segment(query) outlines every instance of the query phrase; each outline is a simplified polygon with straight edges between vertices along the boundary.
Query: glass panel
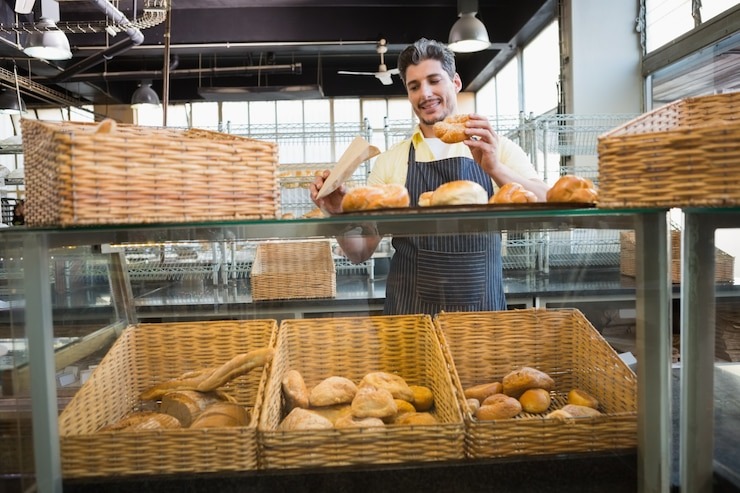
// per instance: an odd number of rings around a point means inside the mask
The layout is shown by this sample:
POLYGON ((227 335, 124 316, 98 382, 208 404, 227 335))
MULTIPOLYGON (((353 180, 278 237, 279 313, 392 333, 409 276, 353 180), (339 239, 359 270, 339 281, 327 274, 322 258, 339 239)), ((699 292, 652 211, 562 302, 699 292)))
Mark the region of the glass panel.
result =
POLYGON ((646 49, 648 53, 668 43, 683 34, 694 28, 694 20, 692 16, 692 11, 691 0, 646 0, 646 49))
POLYGON ((539 115, 557 109, 559 97, 560 65, 558 30, 558 22, 553 22, 539 34, 524 48, 522 57, 523 69, 523 81, 525 108, 525 113, 539 115))
POLYGON ((520 111, 519 93, 518 58, 514 58, 504 66, 496 76, 496 86, 497 90, 496 94, 497 108, 499 117, 516 117, 520 111))

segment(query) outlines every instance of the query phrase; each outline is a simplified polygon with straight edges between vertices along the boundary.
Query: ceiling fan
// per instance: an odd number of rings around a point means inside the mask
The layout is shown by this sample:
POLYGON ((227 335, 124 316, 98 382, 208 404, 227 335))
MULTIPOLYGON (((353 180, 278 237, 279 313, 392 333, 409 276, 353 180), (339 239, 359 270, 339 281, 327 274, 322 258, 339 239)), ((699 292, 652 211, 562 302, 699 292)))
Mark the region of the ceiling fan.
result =
POLYGON ((400 73, 398 68, 388 69, 384 61, 384 54, 387 52, 386 39, 380 39, 377 44, 376 51, 380 56, 380 63, 377 72, 366 72, 344 71, 339 71, 336 73, 343 75, 368 75, 375 76, 383 85, 390 85, 393 83, 391 75, 400 73))

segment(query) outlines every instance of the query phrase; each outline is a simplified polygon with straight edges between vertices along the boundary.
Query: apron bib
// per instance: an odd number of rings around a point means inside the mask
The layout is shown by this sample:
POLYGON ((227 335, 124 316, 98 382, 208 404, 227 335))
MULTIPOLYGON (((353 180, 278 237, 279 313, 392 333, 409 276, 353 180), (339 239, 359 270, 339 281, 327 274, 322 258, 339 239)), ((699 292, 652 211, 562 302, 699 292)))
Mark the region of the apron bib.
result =
MULTIPOLYGON (((501 250, 501 238, 499 233, 473 234, 412 237, 395 237, 392 241, 395 251, 388 276, 384 314, 411 314, 426 313, 432 315, 440 312, 505 310, 506 306, 503 285, 501 250)), ((490 197, 494 192, 490 177, 470 158, 462 157, 419 163, 415 159, 415 148, 410 145, 406 186, 410 195, 412 207, 417 207, 419 195, 426 191, 434 190, 444 183, 456 180, 467 180, 477 182, 487 190, 490 197)))

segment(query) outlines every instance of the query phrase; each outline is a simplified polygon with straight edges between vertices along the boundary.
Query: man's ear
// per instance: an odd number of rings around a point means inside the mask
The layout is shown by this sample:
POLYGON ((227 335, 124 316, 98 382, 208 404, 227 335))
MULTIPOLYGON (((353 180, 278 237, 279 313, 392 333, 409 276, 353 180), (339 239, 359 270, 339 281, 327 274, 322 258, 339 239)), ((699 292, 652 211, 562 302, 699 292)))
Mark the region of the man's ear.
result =
POLYGON ((462 88, 462 82, 460 77, 458 73, 456 72, 452 80, 453 84, 454 84, 456 89, 456 93, 460 92, 462 88))

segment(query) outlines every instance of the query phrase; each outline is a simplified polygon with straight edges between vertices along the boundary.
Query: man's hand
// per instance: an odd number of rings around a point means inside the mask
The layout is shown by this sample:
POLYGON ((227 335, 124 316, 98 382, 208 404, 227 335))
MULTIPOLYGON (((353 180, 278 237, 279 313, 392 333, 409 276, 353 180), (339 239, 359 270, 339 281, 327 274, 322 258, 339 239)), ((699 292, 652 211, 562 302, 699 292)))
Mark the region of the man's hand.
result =
POLYGON ((317 199, 318 192, 322 187, 330 174, 330 170, 327 169, 317 174, 314 181, 310 186, 310 198, 322 211, 330 215, 341 213, 342 209, 341 203, 346 191, 344 184, 330 194, 320 199, 317 199))
POLYGON ((494 177, 499 167, 498 154, 497 150, 499 139, 497 134, 493 129, 489 121, 486 117, 476 114, 471 114, 467 126, 466 132, 468 139, 464 142, 470 148, 474 161, 490 176, 494 177))

